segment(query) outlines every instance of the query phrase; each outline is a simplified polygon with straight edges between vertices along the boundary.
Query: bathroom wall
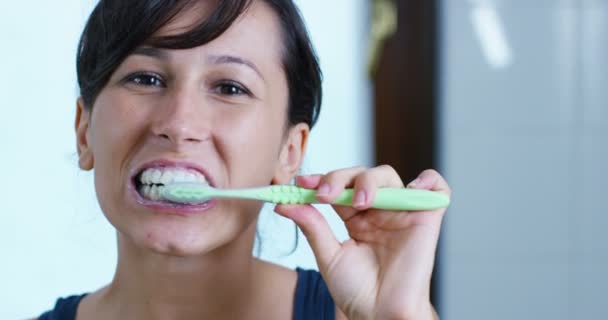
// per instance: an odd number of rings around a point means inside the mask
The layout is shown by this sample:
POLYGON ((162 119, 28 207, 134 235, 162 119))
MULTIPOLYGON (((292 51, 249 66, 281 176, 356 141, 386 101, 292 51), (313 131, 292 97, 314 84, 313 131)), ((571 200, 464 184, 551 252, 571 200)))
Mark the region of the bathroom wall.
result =
POLYGON ((608 266, 608 203, 605 196, 608 177, 608 27, 608 2, 598 0, 486 1, 442 0, 441 81, 441 165, 454 190, 453 204, 447 216, 443 234, 440 273, 440 313, 444 319, 608 319, 608 310, 604 304, 608 266))

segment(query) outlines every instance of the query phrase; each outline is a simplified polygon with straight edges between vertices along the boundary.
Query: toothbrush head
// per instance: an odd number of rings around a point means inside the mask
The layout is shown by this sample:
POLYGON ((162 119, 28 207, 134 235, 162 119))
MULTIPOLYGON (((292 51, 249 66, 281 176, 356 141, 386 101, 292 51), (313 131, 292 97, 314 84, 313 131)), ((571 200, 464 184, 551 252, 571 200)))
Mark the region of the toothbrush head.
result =
POLYGON ((183 204, 199 204, 208 200, 213 196, 209 193, 214 189, 212 187, 203 185, 196 183, 178 183, 174 184, 169 184, 164 186, 162 193, 162 198, 169 201, 176 203, 183 204))

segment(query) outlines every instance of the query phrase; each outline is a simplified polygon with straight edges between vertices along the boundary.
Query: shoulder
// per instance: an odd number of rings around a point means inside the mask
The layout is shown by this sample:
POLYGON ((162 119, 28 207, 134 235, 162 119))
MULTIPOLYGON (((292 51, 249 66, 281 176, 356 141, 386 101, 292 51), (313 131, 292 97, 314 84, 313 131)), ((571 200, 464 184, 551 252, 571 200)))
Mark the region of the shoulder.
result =
POLYGON ((329 320, 338 319, 346 319, 339 316, 334 305, 333 299, 330 294, 326 284, 320 273, 316 270, 300 268, 290 269, 263 261, 259 261, 258 266, 265 271, 258 273, 257 279, 263 283, 271 302, 269 305, 276 307, 285 308, 284 312, 292 314, 291 318, 296 320, 305 319, 329 320), (281 300, 284 303, 276 303, 281 300))

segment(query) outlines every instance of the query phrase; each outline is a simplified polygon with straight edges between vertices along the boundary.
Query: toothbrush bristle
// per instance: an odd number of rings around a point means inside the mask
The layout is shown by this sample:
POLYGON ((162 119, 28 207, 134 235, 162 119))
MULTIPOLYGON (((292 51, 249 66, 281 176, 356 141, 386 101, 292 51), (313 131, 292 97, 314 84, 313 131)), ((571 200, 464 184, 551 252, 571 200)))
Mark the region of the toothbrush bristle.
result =
POLYGON ((166 200, 177 203, 186 204, 197 204, 202 203, 210 199, 206 196, 204 190, 204 186, 196 184, 170 184, 166 185, 163 191, 163 196, 166 200))

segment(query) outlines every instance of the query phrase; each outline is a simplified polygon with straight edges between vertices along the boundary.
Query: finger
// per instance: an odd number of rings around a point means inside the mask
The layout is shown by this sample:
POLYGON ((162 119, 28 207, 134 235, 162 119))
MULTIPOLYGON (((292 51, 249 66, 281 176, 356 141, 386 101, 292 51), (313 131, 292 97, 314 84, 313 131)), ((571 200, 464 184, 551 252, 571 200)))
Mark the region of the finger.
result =
MULTIPOLYGON (((299 176, 296 179, 296 185, 306 188, 310 189, 314 189, 318 188, 322 181, 323 175, 317 174, 313 175, 299 176)), ((344 206, 333 205, 332 207, 341 218, 342 220, 346 220, 356 214, 357 210, 350 207, 344 206)), ((318 192, 316 197, 319 197, 318 192)), ((324 200, 318 199, 322 201, 324 200)))
POLYGON ((448 195, 451 195, 451 190, 448 184, 442 176, 436 171, 432 169, 427 169, 422 172, 418 177, 407 185, 408 188, 421 189, 436 191, 441 192, 448 195))
POLYGON ((330 262, 341 247, 340 243, 335 236, 328 223, 319 211, 311 205, 277 205, 274 210, 281 215, 294 221, 302 230, 312 248, 320 268, 325 268, 330 262))
POLYGON ((363 167, 351 167, 353 168, 341 169, 330 172, 322 177, 318 188, 317 189, 317 198, 321 201, 327 203, 332 203, 344 190, 348 186, 352 186, 354 183, 355 177, 367 169, 363 167))
POLYGON ((313 174, 315 175, 307 175, 297 176, 296 179, 296 185, 304 188, 311 189, 316 189, 321 181, 322 175, 318 174, 313 174))
POLYGON ((395 169, 387 165, 382 165, 363 172, 355 178, 354 189, 353 205, 356 209, 363 210, 370 208, 376 196, 377 189, 383 187, 388 187, 403 188, 403 183, 395 169))
MULTIPOLYGON (((343 192, 346 187, 354 186, 354 181, 357 175, 365 171, 367 168, 359 166, 360 167, 354 167, 332 171, 321 177, 321 180, 317 189, 317 199, 321 200, 319 202, 330 203, 334 202, 339 195, 343 192)), ((357 214, 358 210, 350 206, 333 205, 331 206, 344 222, 357 214)))
MULTIPOLYGON (((319 174, 312 175, 304 175, 296 177, 296 185, 306 188, 311 189, 317 189, 322 181, 323 175, 319 174)), ((347 219, 349 217, 353 216, 357 211, 349 207, 341 206, 333 206, 334 209, 343 220, 347 219)))
MULTIPOLYGON (((408 188, 411 188, 429 190, 439 192, 447 195, 451 198, 451 189, 445 180, 436 170, 429 169, 422 172, 415 180, 408 184, 408 188)), ((411 225, 425 225, 434 229, 439 232, 443 218, 447 209, 445 208, 428 211, 411 211, 409 217, 411 225)))

